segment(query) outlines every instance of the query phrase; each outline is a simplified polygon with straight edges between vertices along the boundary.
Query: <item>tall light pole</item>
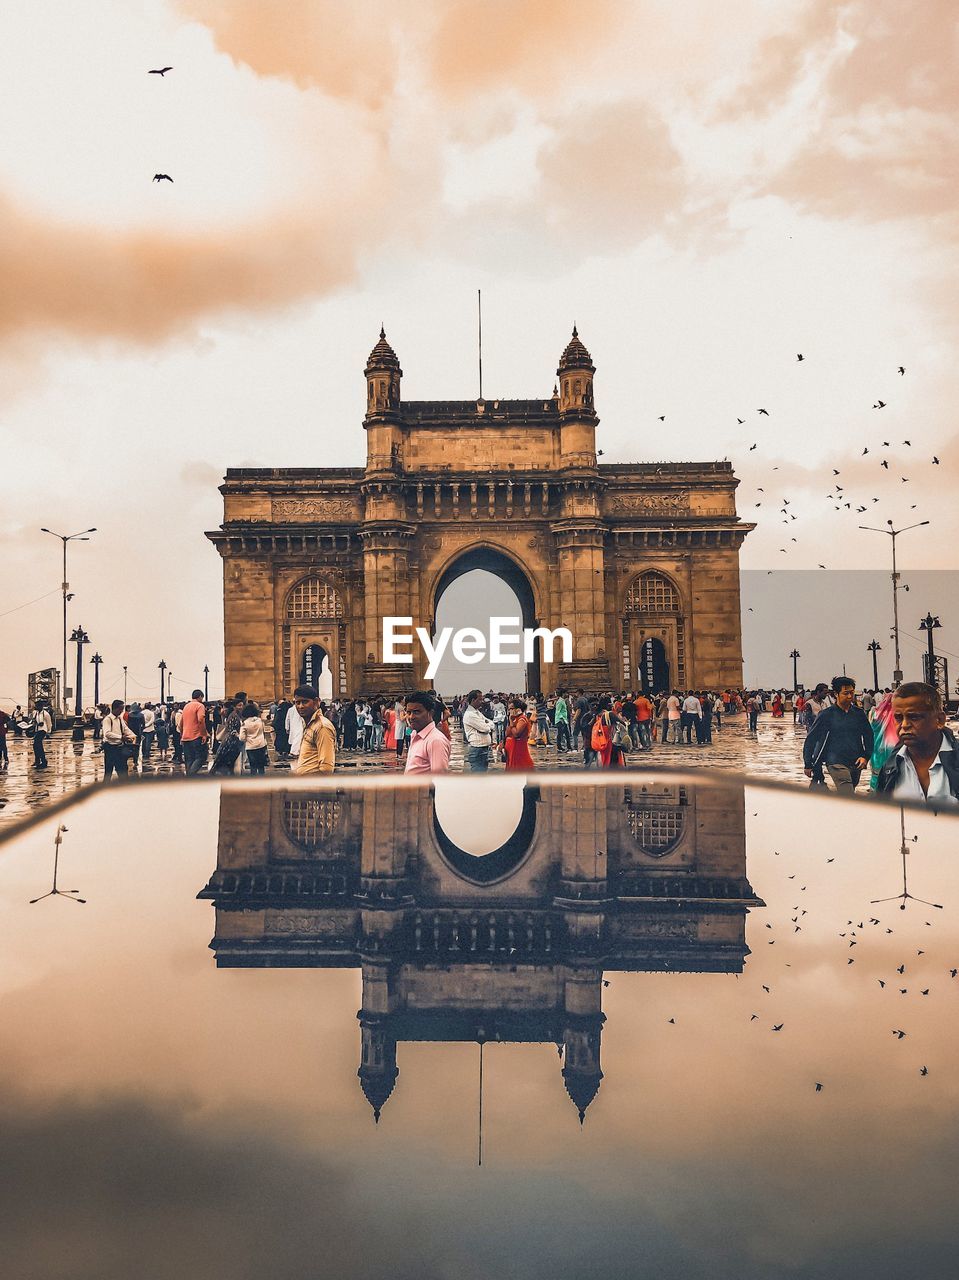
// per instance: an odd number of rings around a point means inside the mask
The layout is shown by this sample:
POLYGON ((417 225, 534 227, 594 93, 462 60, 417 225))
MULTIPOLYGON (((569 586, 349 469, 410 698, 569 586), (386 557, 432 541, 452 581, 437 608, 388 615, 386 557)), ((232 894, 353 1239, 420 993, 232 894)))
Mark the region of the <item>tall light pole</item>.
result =
POLYGON ((800 656, 798 649, 794 648, 789 655, 793 662, 793 689, 794 693, 798 692, 798 670, 797 663, 800 656))
POLYGON ((89 637, 79 624, 70 637, 71 642, 77 643, 76 693, 75 714, 79 717, 82 713, 82 649, 85 643, 89 643, 89 637))
POLYGON ((205 664, 203 669, 204 675, 204 701, 205 703, 209 701, 208 686, 209 667, 205 664))
POLYGON ((892 544, 892 576, 894 623, 895 667, 893 674, 893 686, 897 687, 902 681, 899 635, 898 606, 899 575, 897 571, 896 558, 896 538, 901 534, 912 529, 929 525, 929 521, 925 520, 901 529, 894 529, 892 519, 887 521, 888 528, 884 529, 866 526, 858 526, 862 530, 879 532, 891 536, 892 544))
POLYGON ((158 665, 160 672, 160 705, 164 705, 166 693, 166 669, 167 665, 162 658, 158 665))
POLYGON ((97 651, 90 660, 92 665, 94 665, 94 706, 99 706, 99 670, 103 660, 97 651))
POLYGON ((874 680, 874 691, 878 691, 879 681, 878 672, 877 653, 881 650, 881 646, 877 640, 873 639, 867 647, 867 651, 871 651, 872 657, 874 680))
POLYGON ((67 542, 74 540, 89 540, 88 535, 98 530, 94 527, 69 535, 61 535, 43 526, 40 530, 61 540, 63 553, 62 592, 63 623, 62 628, 62 638, 63 642, 62 657, 61 712, 66 715, 67 711, 65 691, 67 678, 67 608, 69 585, 67 578, 67 542))
POLYGON ((128 701, 127 692, 128 666, 124 664, 123 668, 124 678, 124 704, 126 707, 128 701))
POLYGON ((933 631, 941 627, 940 619, 927 611, 927 616, 920 621, 920 630, 925 631, 927 635, 928 650, 925 663, 926 669, 925 675, 927 683, 935 685, 935 654, 933 640, 933 631))

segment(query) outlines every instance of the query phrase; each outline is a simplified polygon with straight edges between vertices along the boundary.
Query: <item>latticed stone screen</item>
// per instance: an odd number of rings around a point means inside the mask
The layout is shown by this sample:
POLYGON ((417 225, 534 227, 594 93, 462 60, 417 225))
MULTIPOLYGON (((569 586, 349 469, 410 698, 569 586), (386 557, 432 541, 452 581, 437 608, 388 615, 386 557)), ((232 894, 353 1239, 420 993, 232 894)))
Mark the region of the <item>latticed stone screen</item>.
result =
POLYGON ((664 575, 654 572, 649 572, 641 575, 633 581, 628 590, 626 598, 626 612, 676 613, 680 611, 680 599, 675 587, 664 575))
POLYGON ((300 620, 342 617, 342 604, 336 591, 328 582, 316 577, 310 577, 297 584, 288 597, 286 614, 287 620, 300 620))
POLYGON ((321 848, 334 834, 338 826, 340 814, 340 803, 337 799, 285 798, 283 815, 285 828, 291 840, 306 851, 311 852, 321 848))

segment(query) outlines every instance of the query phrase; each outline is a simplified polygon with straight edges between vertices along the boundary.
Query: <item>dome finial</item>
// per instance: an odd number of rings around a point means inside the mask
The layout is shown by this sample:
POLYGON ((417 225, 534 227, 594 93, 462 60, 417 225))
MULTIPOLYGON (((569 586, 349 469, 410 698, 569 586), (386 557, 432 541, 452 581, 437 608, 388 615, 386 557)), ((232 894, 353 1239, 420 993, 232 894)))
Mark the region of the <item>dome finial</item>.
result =
POLYGON ((578 331, 575 321, 572 330, 572 337, 577 339, 578 335, 578 331))

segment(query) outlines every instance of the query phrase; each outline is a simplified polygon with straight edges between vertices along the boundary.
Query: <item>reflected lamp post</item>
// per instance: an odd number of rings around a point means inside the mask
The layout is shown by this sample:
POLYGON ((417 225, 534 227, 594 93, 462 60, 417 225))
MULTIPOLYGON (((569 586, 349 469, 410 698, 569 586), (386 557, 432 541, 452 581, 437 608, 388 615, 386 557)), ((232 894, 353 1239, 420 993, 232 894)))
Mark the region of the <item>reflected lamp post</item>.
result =
POLYGON ((891 537, 892 551, 892 568, 893 608, 893 634, 895 649, 895 668, 893 674, 893 686, 897 687, 902 681, 898 611, 898 605, 899 575, 896 562, 896 538, 903 533, 915 528, 926 526, 931 522, 925 520, 901 529, 895 529, 891 519, 887 521, 888 529, 865 526, 859 526, 860 530, 879 532, 891 537))
POLYGON ((88 535, 97 531, 96 526, 70 535, 63 535, 42 526, 41 531, 61 540, 63 557, 62 566, 62 659, 61 712, 66 715, 67 711, 65 690, 68 677, 67 670, 67 611, 69 584, 67 577, 67 543, 74 540, 90 540, 88 535))

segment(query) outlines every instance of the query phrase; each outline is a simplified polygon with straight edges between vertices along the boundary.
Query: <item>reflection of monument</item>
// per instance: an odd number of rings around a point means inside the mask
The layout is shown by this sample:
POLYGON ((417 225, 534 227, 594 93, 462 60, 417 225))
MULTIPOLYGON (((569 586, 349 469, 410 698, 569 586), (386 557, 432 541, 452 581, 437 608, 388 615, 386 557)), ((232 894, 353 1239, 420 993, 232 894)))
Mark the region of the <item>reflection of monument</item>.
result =
POLYGON ((223 792, 216 871, 199 896, 215 902, 216 922, 212 946, 219 967, 300 966, 363 968, 360 1083, 377 1119, 396 1082, 398 1041, 551 1041, 564 1052, 563 1081, 581 1119, 599 1087, 603 971, 740 972, 746 954, 745 913, 760 904, 746 878, 743 792, 650 783, 628 787, 551 785, 525 788, 515 833, 498 849, 478 858, 455 846, 437 822, 432 788, 223 792))

